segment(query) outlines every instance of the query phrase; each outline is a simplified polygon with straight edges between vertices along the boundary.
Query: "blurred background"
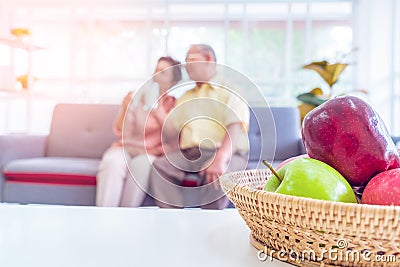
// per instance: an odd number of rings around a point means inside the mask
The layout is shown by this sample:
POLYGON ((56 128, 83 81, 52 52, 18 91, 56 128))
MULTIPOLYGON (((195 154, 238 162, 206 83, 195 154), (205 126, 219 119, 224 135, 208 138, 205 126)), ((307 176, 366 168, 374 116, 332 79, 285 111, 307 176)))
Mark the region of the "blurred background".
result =
MULTIPOLYGON (((208 43, 215 49, 219 63, 227 65, 244 73, 258 86, 271 105, 298 105, 296 96, 317 87, 328 90, 323 80, 315 72, 303 69, 303 65, 316 61, 340 62, 349 64, 333 89, 336 95, 362 89, 367 91, 361 95, 380 113, 392 135, 400 135, 400 3, 396 0, 283 0, 279 1, 267 0, 213 0, 164 0, 0 0, 0 133, 48 133, 53 107, 58 102, 89 103, 119 103, 128 91, 136 89, 152 75, 158 56, 171 55, 183 62, 189 45, 195 43, 208 43)), ((251 105, 258 105, 256 100, 251 105)))

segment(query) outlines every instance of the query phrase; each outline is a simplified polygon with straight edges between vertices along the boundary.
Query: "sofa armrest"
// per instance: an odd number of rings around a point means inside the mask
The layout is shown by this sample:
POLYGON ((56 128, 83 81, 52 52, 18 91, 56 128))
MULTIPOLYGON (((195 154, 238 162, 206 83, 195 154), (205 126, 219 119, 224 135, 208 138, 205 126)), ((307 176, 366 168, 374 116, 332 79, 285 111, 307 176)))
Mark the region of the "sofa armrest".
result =
POLYGON ((4 178, 2 174, 2 170, 7 163, 13 160, 18 159, 37 157, 43 157, 45 154, 45 150, 47 135, 39 135, 17 134, 12 134, 8 135, 0 135, 0 199, 2 199, 3 186, 4 178))
POLYGON ((8 135, 0 135, 0 166, 1 168, 10 161, 17 159, 37 157, 43 157, 45 154, 45 147, 46 143, 47 135, 39 135, 17 134, 12 134, 8 135))

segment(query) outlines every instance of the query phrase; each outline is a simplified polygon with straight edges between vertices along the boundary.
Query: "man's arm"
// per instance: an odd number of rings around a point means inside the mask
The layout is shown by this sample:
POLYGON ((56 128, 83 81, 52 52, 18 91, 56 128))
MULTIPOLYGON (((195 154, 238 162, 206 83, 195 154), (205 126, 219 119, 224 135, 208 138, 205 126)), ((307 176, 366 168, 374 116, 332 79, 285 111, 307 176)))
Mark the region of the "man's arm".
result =
POLYGON ((212 182, 216 180, 225 172, 232 155, 238 150, 238 144, 243 141, 243 136, 246 136, 246 131, 244 125, 240 122, 236 122, 228 125, 227 130, 221 144, 220 148, 218 148, 214 159, 211 163, 207 162, 206 164, 210 164, 207 168, 203 170, 199 173, 201 176, 205 176, 205 180, 207 184, 212 182))

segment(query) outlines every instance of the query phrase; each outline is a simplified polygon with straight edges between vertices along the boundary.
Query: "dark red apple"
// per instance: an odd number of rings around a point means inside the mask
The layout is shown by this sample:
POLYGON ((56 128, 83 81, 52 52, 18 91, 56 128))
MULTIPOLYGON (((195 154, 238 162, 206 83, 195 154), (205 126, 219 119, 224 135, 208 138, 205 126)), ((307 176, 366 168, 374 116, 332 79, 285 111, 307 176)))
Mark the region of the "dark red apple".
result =
POLYGON ((361 203, 364 204, 387 205, 393 205, 400 206, 400 169, 392 169, 380 173, 373 177, 369 182, 365 188, 362 197, 361 203))
POLYGON ((399 154, 382 120, 372 107, 364 101, 359 98, 352 96, 341 96, 329 100, 313 110, 305 117, 302 127, 302 138, 307 152, 310 157, 324 162, 331 166, 341 173, 348 181, 351 185, 356 186, 366 185, 373 176, 384 171, 400 167, 400 161, 399 154))

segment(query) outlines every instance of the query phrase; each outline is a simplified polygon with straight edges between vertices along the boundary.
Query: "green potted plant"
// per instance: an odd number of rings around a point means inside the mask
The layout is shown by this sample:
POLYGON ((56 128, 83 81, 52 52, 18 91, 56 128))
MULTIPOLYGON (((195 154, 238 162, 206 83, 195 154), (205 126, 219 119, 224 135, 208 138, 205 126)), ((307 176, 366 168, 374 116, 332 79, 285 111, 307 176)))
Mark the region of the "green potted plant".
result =
MULTIPOLYGON (((336 62, 331 64, 326 61, 322 61, 318 62, 313 62, 309 64, 302 66, 303 69, 307 69, 312 70, 318 73, 321 78, 326 82, 329 87, 327 94, 323 94, 322 88, 317 87, 313 89, 309 92, 298 95, 297 98, 300 102, 299 107, 301 118, 302 121, 307 113, 316 107, 320 105, 329 99, 333 96, 333 87, 336 83, 343 72, 349 64, 345 63, 336 62)), ((364 90, 352 90, 357 92, 368 93, 364 90)))

